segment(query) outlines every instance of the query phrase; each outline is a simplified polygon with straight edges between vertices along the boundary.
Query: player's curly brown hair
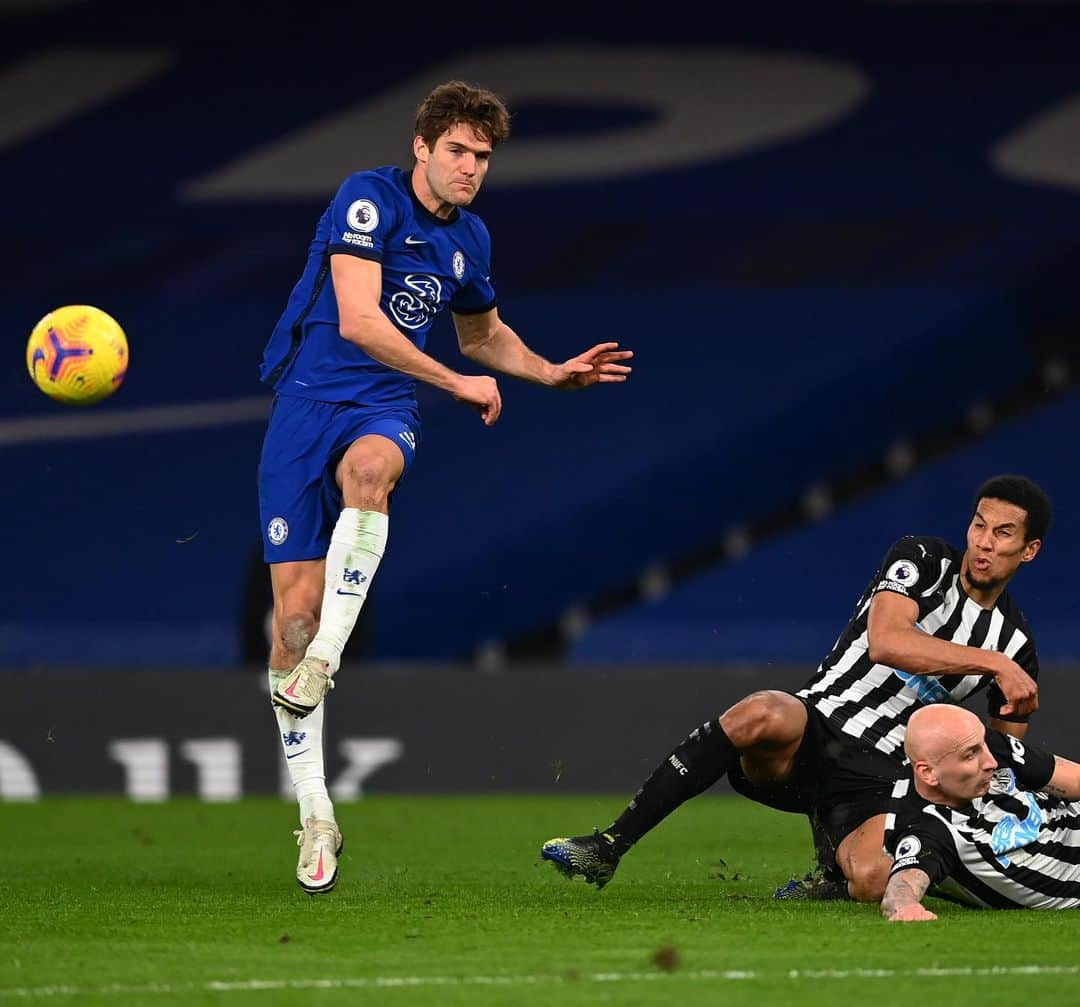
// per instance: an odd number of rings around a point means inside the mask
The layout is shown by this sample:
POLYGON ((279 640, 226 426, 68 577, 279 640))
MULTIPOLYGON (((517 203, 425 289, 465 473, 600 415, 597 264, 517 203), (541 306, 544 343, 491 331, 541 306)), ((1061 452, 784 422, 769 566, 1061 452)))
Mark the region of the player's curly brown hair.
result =
POLYGON ((458 124, 467 124, 494 147, 510 135, 510 114, 504 101, 493 92, 459 80, 454 80, 437 85, 418 107, 416 115, 415 135, 421 136, 429 148, 434 146, 438 138, 458 124))

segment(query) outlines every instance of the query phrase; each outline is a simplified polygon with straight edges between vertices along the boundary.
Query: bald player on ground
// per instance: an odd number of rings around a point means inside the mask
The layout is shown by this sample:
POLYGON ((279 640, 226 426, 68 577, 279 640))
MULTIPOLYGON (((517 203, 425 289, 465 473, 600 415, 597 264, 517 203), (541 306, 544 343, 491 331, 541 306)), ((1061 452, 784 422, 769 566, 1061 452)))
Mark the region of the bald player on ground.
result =
POLYGON ((1032 744, 993 730, 987 731, 977 716, 959 706, 937 705, 918 709, 909 720, 904 747, 911 766, 910 776, 897 782, 885 834, 885 848, 894 861, 881 907, 883 915, 890 921, 920 921, 938 918, 920 903, 930 888, 945 896, 980 908, 1080 909, 1080 765, 1032 744))

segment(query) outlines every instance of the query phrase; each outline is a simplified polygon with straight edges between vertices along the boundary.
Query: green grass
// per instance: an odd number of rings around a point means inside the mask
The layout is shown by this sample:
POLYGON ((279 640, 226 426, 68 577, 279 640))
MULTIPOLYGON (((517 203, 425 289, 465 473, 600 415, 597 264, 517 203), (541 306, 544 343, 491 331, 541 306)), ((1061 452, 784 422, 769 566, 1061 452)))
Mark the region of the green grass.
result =
POLYGON ((537 856, 542 840, 606 824, 621 804, 619 797, 376 797, 338 807, 346 844, 338 890, 312 899, 294 884, 293 806, 269 798, 219 806, 186 801, 141 806, 114 799, 50 799, 35 805, 6 805, 0 865, 0 1004, 32 1002, 83 1004, 513 1004, 722 1002, 726 1005, 863 1003, 1013 1004, 1030 998, 1061 1004, 1080 1000, 1080 913, 975 912, 933 902, 942 919, 934 924, 886 924, 871 905, 775 903, 772 889, 809 866, 809 831, 804 821, 733 798, 701 798, 682 808, 624 860, 614 881, 602 891, 563 879, 537 856), (995 974, 919 976, 917 969, 938 969, 1005 970, 995 974), (268 982, 268 987, 215 990, 208 984, 268 982), (317 980, 341 983, 327 988, 286 987, 317 980), (890 975, 849 974, 854 970, 887 970, 890 975))

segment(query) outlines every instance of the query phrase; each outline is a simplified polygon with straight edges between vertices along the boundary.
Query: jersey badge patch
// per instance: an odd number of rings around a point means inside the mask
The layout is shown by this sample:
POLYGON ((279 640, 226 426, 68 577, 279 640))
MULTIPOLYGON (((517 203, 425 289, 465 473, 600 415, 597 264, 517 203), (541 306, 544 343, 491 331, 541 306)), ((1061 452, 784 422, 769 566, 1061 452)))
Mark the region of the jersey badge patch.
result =
POLYGON ((988 793, 1005 794, 1013 794, 1017 789, 1015 775, 1012 769, 1006 767, 998 769, 994 772, 988 793))
POLYGON ((885 576, 886 581, 908 590, 918 584, 919 576, 918 569, 912 560, 901 559, 894 562, 888 569, 885 576))
POLYGON ((349 206, 346 218, 348 226, 351 230, 363 233, 371 232, 377 228, 379 221, 379 213, 377 207, 370 199, 360 199, 355 201, 349 206))
POLYGON ((916 857, 921 851, 921 841, 915 836, 906 836, 897 843, 895 857, 896 861, 912 859, 916 857))

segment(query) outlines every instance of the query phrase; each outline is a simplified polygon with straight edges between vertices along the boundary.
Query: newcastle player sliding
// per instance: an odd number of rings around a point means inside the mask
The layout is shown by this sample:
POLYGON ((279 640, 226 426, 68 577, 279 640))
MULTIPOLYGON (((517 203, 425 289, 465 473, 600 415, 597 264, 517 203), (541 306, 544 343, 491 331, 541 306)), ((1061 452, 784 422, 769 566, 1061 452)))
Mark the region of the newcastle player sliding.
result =
POLYGON ((1021 737, 1037 704, 1038 660, 1028 623, 1004 589, 1020 567, 1036 558, 1050 522, 1050 501, 1038 486, 1022 476, 998 476, 987 481, 975 493, 964 552, 935 537, 906 537, 894 544, 857 604, 854 615, 809 683, 795 695, 778 691, 757 691, 693 732, 660 763, 619 817, 602 833, 547 841, 540 854, 564 873, 601 886, 610 879, 622 855, 670 813, 727 774, 735 790, 769 806, 810 816, 825 877, 794 881, 776 893, 779 898, 844 897, 877 902, 882 898, 891 863, 882 851, 883 832, 893 786, 901 774, 904 733, 911 714, 925 705, 959 703, 985 689, 992 727, 1021 737))

